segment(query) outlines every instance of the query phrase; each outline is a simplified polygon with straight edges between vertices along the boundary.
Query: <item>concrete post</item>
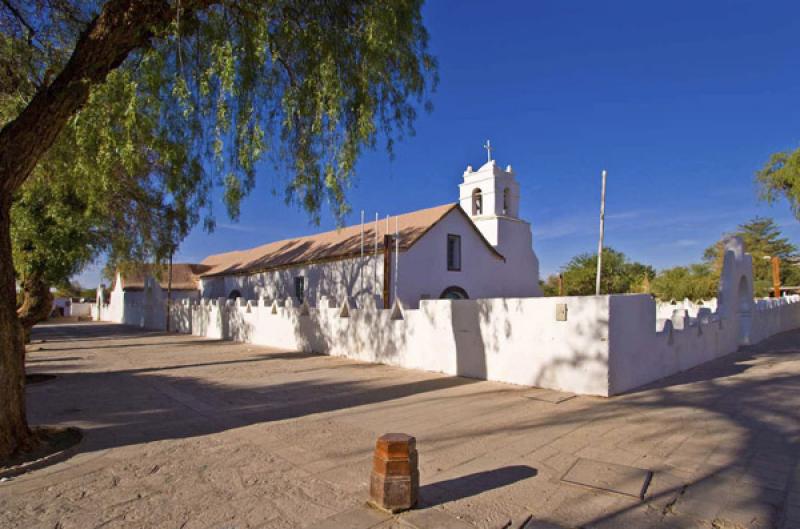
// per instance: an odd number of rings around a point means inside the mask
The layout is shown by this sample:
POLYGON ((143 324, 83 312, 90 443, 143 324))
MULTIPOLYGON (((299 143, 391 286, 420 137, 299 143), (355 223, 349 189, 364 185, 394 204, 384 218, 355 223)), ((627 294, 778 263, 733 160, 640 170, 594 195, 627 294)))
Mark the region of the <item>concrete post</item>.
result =
POLYGON ((378 438, 374 454, 370 485, 371 502, 377 507, 394 513, 410 509, 416 505, 419 485, 418 462, 415 437, 400 433, 387 433, 378 438))

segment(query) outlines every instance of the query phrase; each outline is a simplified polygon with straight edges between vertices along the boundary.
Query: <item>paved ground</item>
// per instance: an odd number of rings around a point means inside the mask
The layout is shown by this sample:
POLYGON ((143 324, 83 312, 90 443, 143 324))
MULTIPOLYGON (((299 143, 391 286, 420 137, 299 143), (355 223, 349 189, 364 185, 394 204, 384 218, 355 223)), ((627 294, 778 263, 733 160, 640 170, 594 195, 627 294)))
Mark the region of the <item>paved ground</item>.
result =
POLYGON ((0 484, 0 527, 5 528, 295 528, 519 528, 530 515, 529 528, 584 527, 601 528, 800 528, 800 332, 787 333, 759 346, 674 378, 659 386, 614 399, 574 398, 555 404, 552 394, 539 394, 547 400, 530 400, 531 390, 338 359, 182 336, 142 332, 111 324, 44 325, 36 329, 28 363, 30 373, 58 373, 57 379, 28 387, 31 423, 79 426, 87 434, 80 453, 66 462, 0 484), (378 434, 394 431, 411 433, 419 440, 422 508, 393 518, 365 508, 371 452, 378 434), (654 471, 644 500, 567 483, 560 478, 580 459, 626 465, 654 471))

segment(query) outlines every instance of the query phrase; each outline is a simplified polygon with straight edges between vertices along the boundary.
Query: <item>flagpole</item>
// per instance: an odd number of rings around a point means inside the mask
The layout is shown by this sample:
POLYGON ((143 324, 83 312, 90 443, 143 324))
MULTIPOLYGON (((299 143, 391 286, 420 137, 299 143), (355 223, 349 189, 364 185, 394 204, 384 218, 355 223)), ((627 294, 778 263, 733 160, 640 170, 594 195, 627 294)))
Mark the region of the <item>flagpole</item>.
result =
POLYGON ((607 171, 603 169, 602 174, 601 201, 600 214, 600 226, 598 248, 597 273, 596 274, 596 295, 600 295, 602 261, 602 259, 604 232, 604 215, 605 205, 606 187, 607 171))
POLYGON ((364 261, 365 239, 365 228, 364 224, 365 220, 365 213, 363 209, 361 211, 361 229, 360 233, 361 237, 360 244, 360 257, 359 270, 360 288, 359 297, 363 294, 364 288, 364 261))

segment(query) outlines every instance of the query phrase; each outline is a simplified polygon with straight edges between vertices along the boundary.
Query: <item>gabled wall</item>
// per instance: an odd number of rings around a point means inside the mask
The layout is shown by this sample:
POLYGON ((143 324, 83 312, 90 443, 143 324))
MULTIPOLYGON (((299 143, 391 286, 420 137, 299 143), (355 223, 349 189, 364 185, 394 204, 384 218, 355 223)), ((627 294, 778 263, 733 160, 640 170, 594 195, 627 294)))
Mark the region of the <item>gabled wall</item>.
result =
MULTIPOLYGON (((488 247, 468 218, 454 209, 421 238, 408 251, 401 253, 398 288, 399 298, 404 303, 416 308, 418 299, 438 299, 445 288, 457 285, 465 290, 471 299, 506 297, 532 297, 540 294, 538 283, 538 262, 526 261, 515 257, 502 259, 488 247), (447 271, 447 234, 461 235, 462 258, 460 271, 447 271)), ((530 238, 526 247, 530 250, 530 238)))

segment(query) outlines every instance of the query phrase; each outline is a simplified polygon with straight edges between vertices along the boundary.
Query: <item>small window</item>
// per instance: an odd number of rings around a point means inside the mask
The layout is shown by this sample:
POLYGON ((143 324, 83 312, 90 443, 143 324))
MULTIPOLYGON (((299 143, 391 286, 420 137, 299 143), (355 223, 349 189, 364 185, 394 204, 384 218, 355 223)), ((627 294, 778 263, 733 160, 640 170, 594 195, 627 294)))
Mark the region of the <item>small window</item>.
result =
POLYGON ((503 192, 503 205, 502 212, 503 210, 503 215, 509 215, 510 213, 510 193, 509 188, 505 188, 503 192))
POLYGON ((304 295, 305 285, 304 277, 300 276, 294 278, 295 296, 301 303, 304 299, 304 295))
POLYGON ((472 215, 475 216, 482 215, 483 209, 482 204, 483 206, 482 197, 482 192, 480 188, 475 188, 472 193, 472 215))
POLYGON ((460 235, 448 234, 447 239, 447 267, 448 271, 461 271, 461 239, 460 235))

